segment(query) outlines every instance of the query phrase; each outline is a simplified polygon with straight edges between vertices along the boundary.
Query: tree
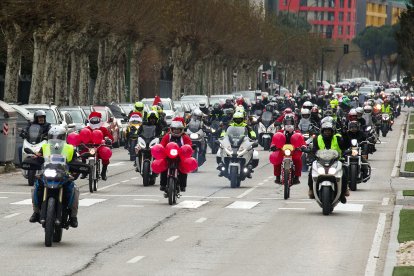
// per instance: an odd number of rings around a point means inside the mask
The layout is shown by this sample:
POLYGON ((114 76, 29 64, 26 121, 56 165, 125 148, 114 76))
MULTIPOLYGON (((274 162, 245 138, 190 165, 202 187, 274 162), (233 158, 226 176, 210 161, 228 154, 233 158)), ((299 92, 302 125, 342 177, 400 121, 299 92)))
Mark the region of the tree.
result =
POLYGON ((403 12, 400 16, 400 29, 396 33, 396 39, 398 43, 398 51, 400 55, 400 59, 399 60, 401 67, 405 72, 407 76, 406 80, 413 84, 414 84, 414 79, 413 81, 414 73, 414 12, 414 0, 411 0, 410 3, 407 3, 407 10, 403 12))

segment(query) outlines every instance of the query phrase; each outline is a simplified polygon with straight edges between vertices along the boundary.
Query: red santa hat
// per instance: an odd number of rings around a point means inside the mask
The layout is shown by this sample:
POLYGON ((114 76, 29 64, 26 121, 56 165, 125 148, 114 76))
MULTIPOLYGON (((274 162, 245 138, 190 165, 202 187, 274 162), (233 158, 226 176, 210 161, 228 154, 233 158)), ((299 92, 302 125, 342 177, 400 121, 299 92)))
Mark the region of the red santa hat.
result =
POLYGON ((92 111, 94 112, 91 112, 88 118, 90 119, 94 117, 102 118, 102 114, 98 112, 92 111))
POLYGON ((182 123, 184 127, 185 125, 185 121, 183 117, 176 117, 171 121, 177 121, 182 123))

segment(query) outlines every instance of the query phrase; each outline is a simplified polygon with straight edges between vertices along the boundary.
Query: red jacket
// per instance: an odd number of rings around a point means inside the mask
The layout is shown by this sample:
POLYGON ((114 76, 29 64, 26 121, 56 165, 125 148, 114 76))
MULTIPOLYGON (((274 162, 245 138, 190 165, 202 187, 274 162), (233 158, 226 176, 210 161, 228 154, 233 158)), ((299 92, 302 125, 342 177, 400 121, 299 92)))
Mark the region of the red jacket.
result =
POLYGON ((108 129, 104 127, 100 127, 99 129, 93 129, 88 126, 86 128, 90 129, 91 131, 96 130, 101 130, 103 134, 104 139, 106 137, 108 137, 113 143, 114 139, 113 136, 111 134, 108 130, 108 129))
POLYGON ((192 142, 190 138, 187 134, 184 134, 180 137, 174 137, 169 133, 168 133, 164 135, 160 143, 162 146, 166 147, 170 140, 173 142, 176 142, 180 147, 184 145, 188 145, 192 146, 192 142))

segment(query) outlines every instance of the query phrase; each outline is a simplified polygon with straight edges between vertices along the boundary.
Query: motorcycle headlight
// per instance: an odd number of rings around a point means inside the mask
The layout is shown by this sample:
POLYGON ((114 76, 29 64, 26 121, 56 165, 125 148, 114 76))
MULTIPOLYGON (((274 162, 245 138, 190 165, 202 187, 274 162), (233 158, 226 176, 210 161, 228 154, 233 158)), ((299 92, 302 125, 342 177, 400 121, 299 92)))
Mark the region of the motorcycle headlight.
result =
POLYGON ((330 169, 329 167, 328 174, 329 174, 333 175, 336 174, 337 171, 336 168, 331 167, 330 169))
POLYGON ((44 172, 44 176, 49 178, 53 178, 56 177, 57 173, 57 171, 53 169, 46 169, 44 172))
POLYGON ((211 132, 214 133, 217 131, 215 129, 211 129, 211 132))
POLYGON ((287 149, 284 151, 285 156, 290 156, 291 154, 291 150, 287 149))
POLYGON ((325 174, 325 170, 324 167, 318 167, 317 171, 319 175, 320 174, 325 174))
POLYGON ((357 156, 358 154, 358 150, 354 149, 352 151, 352 156, 357 156))
POLYGON ((190 139, 198 139, 199 137, 200 136, 196 133, 191 133, 190 135, 190 139))
POLYGON ((94 148, 93 148, 89 150, 89 152, 91 155, 95 155, 96 152, 94 148))

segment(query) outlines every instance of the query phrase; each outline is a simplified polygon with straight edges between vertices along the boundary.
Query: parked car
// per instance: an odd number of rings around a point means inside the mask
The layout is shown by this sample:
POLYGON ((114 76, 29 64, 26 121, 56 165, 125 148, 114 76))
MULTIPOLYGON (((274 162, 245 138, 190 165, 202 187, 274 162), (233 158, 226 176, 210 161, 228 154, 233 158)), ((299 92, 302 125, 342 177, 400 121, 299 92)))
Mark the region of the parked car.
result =
POLYGON ((212 106, 216 103, 219 103, 220 105, 224 104, 226 99, 231 99, 233 100, 235 96, 232 94, 224 94, 222 95, 211 95, 209 99, 209 103, 211 107, 212 106))
POLYGON ((360 94, 364 94, 364 95, 369 97, 370 95, 371 97, 371 94, 375 93, 375 88, 374 86, 370 86, 366 85, 367 86, 363 86, 358 89, 358 93, 360 94))
MULTIPOLYGON (((33 121, 33 113, 32 113, 20 105, 10 104, 16 111, 17 115, 16 128, 17 126, 17 133, 20 134, 23 129, 24 131, 29 124, 29 122, 33 121)), ((15 155, 14 164, 19 165, 20 167, 21 161, 21 148, 23 144, 23 138, 22 138, 18 135, 16 135, 16 144, 15 155)))
POLYGON ((202 101, 204 101, 208 107, 210 105, 208 96, 204 95, 183 95, 180 100, 183 101, 188 102, 192 102, 196 104, 198 106, 197 102, 198 103, 202 101))
MULTIPOLYGON (((173 102, 172 101, 170 98, 161 98, 161 101, 163 106, 163 110, 166 115, 166 117, 165 119, 168 125, 170 125, 172 121, 173 118, 176 117, 176 113, 173 102)), ((153 103, 154 102, 154 98, 145 98, 140 101, 143 102, 145 106, 146 105, 150 107, 153 103)))
POLYGON ((230 93, 233 95, 237 98, 238 96, 242 96, 247 104, 250 106, 256 103, 256 98, 259 97, 260 99, 261 95, 261 91, 260 94, 255 92, 257 91, 253 91, 247 90, 249 91, 237 91, 230 93))
POLYGON ((88 118, 91 112, 91 106, 80 106, 80 107, 84 112, 87 118, 88 118))
POLYGON ((62 117, 63 115, 63 120, 68 126, 72 126, 73 125, 74 127, 68 128, 68 133, 75 132, 76 130, 76 125, 73 121, 71 114, 67 111, 61 111, 62 117))
POLYGON ((72 132, 75 128, 75 124, 73 123, 72 123, 68 125, 65 119, 60 111, 56 105, 38 104, 29 104, 27 105, 23 105, 24 109, 25 108, 32 113, 34 113, 38 110, 42 110, 45 111, 46 115, 46 120, 47 122, 52 124, 53 125, 60 125, 64 127, 68 132, 72 132))
POLYGON ((108 130, 112 135, 114 139, 113 143, 113 147, 117 148, 118 147, 120 146, 120 129, 119 129, 117 121, 114 116, 109 107, 105 106, 92 106, 91 109, 93 111, 98 112, 102 114, 102 118, 103 126, 107 128, 108 130))
POLYGON ((125 137, 127 126, 128 128, 128 122, 127 117, 129 112, 127 113, 120 104, 113 103, 113 104, 108 105, 108 106, 112 112, 117 122, 119 130, 120 130, 120 145, 124 145, 126 141, 126 135, 125 137))
POLYGON ((77 131, 79 131, 86 126, 87 116, 83 109, 79 106, 72 107, 66 106, 64 107, 60 107, 59 109, 62 113, 65 112, 69 113, 72 118, 73 122, 75 125, 76 132, 77 131))

